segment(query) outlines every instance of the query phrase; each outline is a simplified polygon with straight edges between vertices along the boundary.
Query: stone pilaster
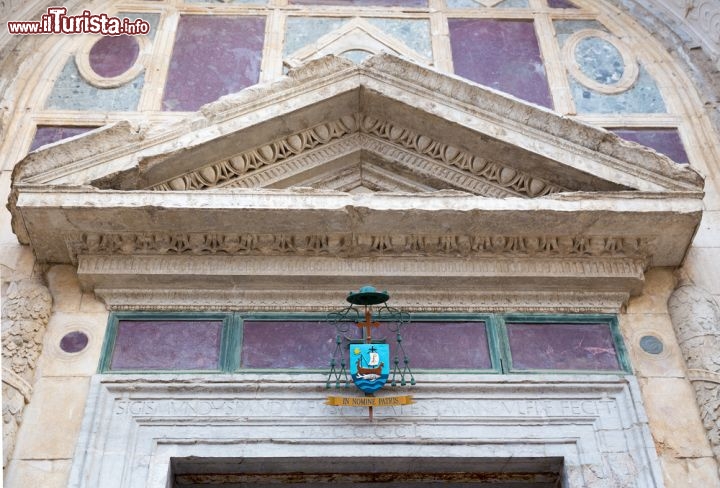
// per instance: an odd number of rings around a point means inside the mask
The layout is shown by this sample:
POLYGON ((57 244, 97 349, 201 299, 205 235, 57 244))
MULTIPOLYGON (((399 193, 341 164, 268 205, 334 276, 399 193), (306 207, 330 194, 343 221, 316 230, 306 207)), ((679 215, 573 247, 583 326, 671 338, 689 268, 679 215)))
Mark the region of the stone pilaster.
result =
POLYGON ((22 280, 10 284, 2 308, 2 384, 3 446, 4 452, 3 467, 5 467, 12 454, 15 445, 16 435, 22 421, 23 410, 31 397, 36 364, 41 352, 45 330, 50 317, 52 298, 47 288, 38 282, 31 280, 22 280))
POLYGON ((712 295, 699 287, 688 283, 678 287, 669 298, 668 307, 678 341, 685 359, 688 370, 688 376, 694 387, 703 423, 715 457, 720 466, 720 354, 720 306, 712 295))

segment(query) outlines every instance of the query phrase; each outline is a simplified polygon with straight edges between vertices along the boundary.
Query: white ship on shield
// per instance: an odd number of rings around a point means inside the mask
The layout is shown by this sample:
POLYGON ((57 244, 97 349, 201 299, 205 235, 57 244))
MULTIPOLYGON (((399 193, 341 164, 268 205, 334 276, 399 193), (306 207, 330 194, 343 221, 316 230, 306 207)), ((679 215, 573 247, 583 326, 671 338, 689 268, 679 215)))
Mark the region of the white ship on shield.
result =
POLYGON ((363 364, 363 357, 361 354, 357 359, 357 365, 356 363, 357 372, 356 377, 368 380, 375 380, 381 376, 384 363, 380 361, 380 356, 375 348, 373 346, 368 353, 369 358, 364 367, 363 364))

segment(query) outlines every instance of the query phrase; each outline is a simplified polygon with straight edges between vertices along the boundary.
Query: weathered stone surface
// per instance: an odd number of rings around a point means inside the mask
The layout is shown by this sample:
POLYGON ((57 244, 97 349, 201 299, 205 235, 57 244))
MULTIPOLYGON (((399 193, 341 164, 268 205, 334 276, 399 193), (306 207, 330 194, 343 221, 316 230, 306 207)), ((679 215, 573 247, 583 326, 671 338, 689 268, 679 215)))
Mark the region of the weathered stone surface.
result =
POLYGON ((705 487, 720 488, 720 479, 717 472, 716 463, 713 457, 685 458, 677 458, 665 453, 660 453, 659 457, 666 487, 671 488, 675 487, 680 488, 690 486, 700 486, 705 487))
POLYGON ((628 304, 626 314, 658 314, 667 315, 667 300, 675 288, 676 282, 672 268, 653 268, 646 271, 644 284, 642 294, 631 298, 628 304))
POLYGON ((558 116, 551 112, 474 84, 384 54, 372 57, 359 66, 331 56, 308 63, 279 81, 250 88, 207 105, 193 118, 157 132, 136 129, 127 124, 90 133, 91 145, 80 138, 70 144, 37 152, 16 167, 14 180, 28 184, 85 184, 121 170, 132 170, 145 155, 153 157, 142 164, 136 177, 151 184, 161 175, 170 176, 197 168, 199 160, 206 164, 218 159, 268 143, 267 133, 291 135, 293 126, 298 130, 307 129, 319 123, 363 113, 381 121, 386 120, 422 134, 431 125, 433 137, 441 133, 445 143, 473 152, 482 147, 517 170, 531 169, 537 177, 550 176, 562 167, 566 177, 587 178, 592 174, 618 185, 647 190, 671 189, 696 190, 702 185, 702 179, 694 171, 676 165, 666 157, 604 131, 558 116), (96 157, 98 147, 105 147, 103 158, 96 157), (72 152, 72 165, 62 163, 72 152))
POLYGON ((663 314, 658 313, 646 314, 635 313, 633 314, 623 314, 619 316, 621 329, 623 333, 625 344, 629 352, 634 373, 639 377, 676 378, 685 378, 686 370, 682 354, 675 337, 671 320, 667 313, 663 314), (640 344, 641 339, 646 336, 653 336, 662 342, 662 351, 658 354, 651 354, 643 350, 640 344))
POLYGON ((71 464, 71 460, 67 459, 59 460, 16 460, 10 462, 5 474, 4 481, 5 486, 12 487, 32 487, 55 488, 66 488, 68 481, 71 464))
POLYGON ((36 393, 25 411, 22 433, 18 440, 14 459, 28 460, 59 459, 72 459, 88 392, 89 377, 58 377, 56 378, 39 378, 36 387, 36 393), (47 408, 51 405, 63 406, 59 408, 47 408))
POLYGON ((354 456, 392 459, 397 457, 442 458, 459 463, 463 458, 532 457, 564 457, 563 476, 567 487, 662 486, 662 479, 634 378, 627 376, 519 375, 501 379, 491 375, 425 375, 411 391, 416 403, 409 406, 375 409, 375 421, 368 422, 366 409, 324 406, 326 392, 322 375, 281 375, 200 377, 161 375, 152 379, 126 375, 94 377, 79 444, 70 479, 71 487, 95 486, 100 480, 107 488, 131 486, 165 487, 170 458, 187 456, 255 458, 270 457, 313 458, 337 455, 339 446, 351 443, 354 456))
POLYGON ((69 265, 52 266, 47 272, 46 275, 48 281, 48 285, 53 297, 53 311, 60 312, 75 312, 79 310, 82 297, 80 286, 75 268, 69 265))
POLYGON ((92 376, 97 370, 107 323, 107 312, 103 308, 102 312, 92 313, 75 313, 55 312, 48 323, 45 339, 44 352, 38 364, 38 374, 45 378, 54 377, 83 376, 92 376), (62 350, 60 344, 64 336, 73 332, 83 332, 88 338, 87 346, 81 351, 73 353, 69 353, 62 350))
MULTIPOLYGON (((250 88, 208 105, 185 121, 168 127, 142 128, 121 124, 32 154, 15 169, 11 205, 20 239, 30 239, 39 262, 79 264, 83 288, 114 304, 138 291, 138 283, 155 304, 187 287, 177 286, 191 269, 208 300, 192 307, 213 308, 219 300, 210 296, 238 281, 244 283, 234 301, 240 307, 273 307, 272 299, 261 304, 241 294, 302 288, 314 282, 344 287, 374 278, 393 286, 402 275, 410 288, 442 274, 458 295, 501 288, 508 297, 504 309, 544 310, 548 292, 557 294, 562 310, 612 311, 641 289, 643 269, 648 266, 675 266, 682 261, 700 217, 702 177, 656 153, 527 103, 389 55, 377 55, 358 65, 333 57, 322 58, 295 69, 279 81, 250 88), (346 190, 355 183, 366 190, 389 188, 397 193, 352 194, 295 187, 300 183, 346 190), (395 259, 386 271, 376 270, 378 258, 424 256, 427 269, 395 259), (339 170, 356 168, 362 173, 365 164, 373 176, 334 180, 339 170), (277 266, 278 256, 299 257, 291 266, 277 266), (363 269, 342 271, 360 259, 367 261, 363 269), (142 255, 144 271, 132 264, 142 255), (476 279, 463 275, 463 268, 471 269, 476 279), (258 257, 274 257, 257 267, 258 257), (518 307, 521 294, 531 301, 518 307), (107 189, 88 189, 93 182, 107 189), (420 193, 398 193, 399 188, 420 193)), ((81 297, 75 292, 58 299, 58 310, 77 311, 81 297)), ((449 308, 470 310, 466 304, 450 301, 449 308)), ((159 308, 183 305, 172 299, 159 308)), ((122 307, 150 305, 133 301, 122 307)))
POLYGON ((720 247, 720 211, 709 211, 704 211, 702 220, 696 236, 693 242, 694 246, 705 248, 716 248, 720 247))
POLYGON ((698 286, 685 282, 673 292, 668 302, 668 306, 678 340, 688 368, 688 375, 694 386, 702 420, 715 456, 720 466, 720 424, 718 420, 720 413, 720 357, 717 353, 720 349, 720 306, 712 295, 698 286))
POLYGON ((50 316, 52 298, 46 287, 35 281, 25 280, 11 283, 3 300, 2 315, 2 361, 3 379, 2 383, 3 411, 3 466, 5 467, 13 453, 18 429, 23 422, 25 406, 31 399, 36 365, 42 349, 45 328, 50 316))
POLYGON ((696 411, 695 393, 691 384, 684 378, 649 378, 638 378, 645 400, 645 406, 648 417, 654 426, 653 437, 659 454, 666 453, 673 457, 709 457, 712 453, 699 417, 688 414, 679 416, 676 412, 691 412, 696 411))

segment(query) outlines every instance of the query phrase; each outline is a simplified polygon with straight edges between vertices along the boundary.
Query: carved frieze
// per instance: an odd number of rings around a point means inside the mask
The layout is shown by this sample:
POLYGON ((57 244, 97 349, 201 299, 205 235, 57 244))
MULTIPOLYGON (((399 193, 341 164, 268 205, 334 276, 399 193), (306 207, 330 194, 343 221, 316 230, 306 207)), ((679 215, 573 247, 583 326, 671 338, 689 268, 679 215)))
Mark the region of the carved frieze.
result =
POLYGON ((720 334, 720 305, 712 295, 699 287, 691 284, 685 284, 675 289, 668 302, 668 307, 679 343, 689 369, 688 375, 695 388, 697 400, 710 443, 717 460, 720 464, 720 396, 720 334))
MULTIPOLYGON (((440 164, 440 168, 450 166, 482 180, 491 186, 484 191, 482 186, 459 185, 465 190, 494 197, 513 195, 529 197, 536 197, 569 190, 511 167, 470 153, 452 145, 441 142, 430 137, 388 121, 361 114, 345 116, 333 122, 327 122, 200 168, 150 187, 151 190, 163 191, 178 190, 200 190, 228 186, 249 186, 250 181, 259 186, 269 183, 261 179, 239 182, 246 179, 248 175, 271 166, 279 173, 293 171, 299 163, 286 168, 280 167, 279 163, 303 154, 349 135, 358 133, 368 135, 400 147, 420 157, 410 161, 403 161, 411 166, 421 166, 428 160, 440 164)), ((447 172, 418 167, 421 173, 429 173, 436 178, 451 177, 447 172)), ((388 152, 387 145, 371 147, 376 152, 383 154, 388 152)), ((352 141, 359 148, 369 145, 363 138, 352 141)), ((450 187, 457 187, 456 181, 448 181, 450 187)), ((385 154, 386 158, 394 160, 393 154, 385 154)), ((328 154, 329 160, 323 162, 330 162, 334 155, 328 154)))
POLYGON ((346 134, 353 133, 358 129, 354 117, 348 116, 336 121, 325 123, 314 127, 271 142, 262 146, 236 155, 228 159, 205 166, 197 170, 151 187, 152 190, 184 190, 191 189, 198 190, 223 186, 237 177, 262 167, 276 163, 339 138, 346 134))
POLYGON ((641 237, 565 236, 439 235, 386 235, 318 234, 299 235, 281 234, 166 233, 123 233, 107 234, 87 233, 66 237, 68 248, 73 256, 84 254, 133 254, 208 255, 213 254, 242 255, 275 255, 294 254, 354 256, 379 254, 396 255, 452 255, 456 256, 491 255, 531 255, 567 257, 617 257, 646 258, 648 250, 648 240, 641 237))
POLYGON ((429 156, 438 161, 459 168, 528 197, 535 197, 568 190, 505 165, 471 154, 452 145, 446 144, 388 121, 381 120, 368 116, 362 118, 361 129, 363 133, 370 134, 424 155, 429 156))
POLYGON ((2 309, 2 358, 3 380, 2 385, 3 407, 3 467, 7 464, 14 448, 16 435, 20 425, 25 404, 29 402, 32 391, 32 384, 38 357, 41 353, 45 329, 50 317, 52 298, 46 287, 34 281, 26 280, 10 284, 2 309))

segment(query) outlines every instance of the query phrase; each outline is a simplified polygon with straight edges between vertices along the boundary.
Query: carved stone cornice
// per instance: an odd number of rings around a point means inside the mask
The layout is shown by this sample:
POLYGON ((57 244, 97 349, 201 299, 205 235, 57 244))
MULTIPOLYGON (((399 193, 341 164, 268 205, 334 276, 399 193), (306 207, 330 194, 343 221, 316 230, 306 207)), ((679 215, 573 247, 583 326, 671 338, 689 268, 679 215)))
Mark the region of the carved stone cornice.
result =
POLYGON ((428 311, 515 310, 617 311, 628 298, 642 289, 646 260, 639 258, 535 255, 489 254, 474 257, 436 254, 421 258, 390 253, 348 258, 335 255, 308 255, 292 253, 285 255, 159 254, 103 255, 81 254, 78 258, 78 274, 81 284, 103 299, 111 308, 164 309, 217 309, 222 307, 249 310, 317 310, 335 306, 338 298, 358 283, 370 282, 393 290, 394 303, 413 309, 428 311))
MULTIPOLYGON (((360 124, 362 132, 393 143, 418 155, 422 155, 447 165, 455 167, 482 179, 494 186, 498 186, 510 191, 515 194, 530 197, 537 197, 563 191, 570 191, 570 189, 549 182, 508 165, 504 165, 470 153, 450 144, 445 144, 425 135, 385 120, 381 120, 368 116, 364 116, 360 124)), ((402 161, 402 157, 391 159, 402 161)))
MULTIPOLYGON (((270 290, 232 291, 212 290, 199 297, 197 293, 186 290, 170 289, 154 290, 150 293, 132 289, 98 289, 98 296, 101 296, 111 310, 204 311, 228 311, 306 312, 329 311, 336 309, 332 304, 347 293, 340 290, 332 290, 322 294, 313 292, 307 293, 297 290, 290 291, 284 290, 276 291, 270 290)), ((393 305, 415 312, 453 313, 504 312, 511 311, 557 313, 615 313, 628 297, 626 293, 616 292, 599 292, 592 294, 565 292, 510 292, 458 291, 449 296, 426 292, 393 291, 393 305)))
POLYGON ((470 282, 486 277, 501 277, 524 282, 521 286, 530 286, 531 282, 556 277, 578 280, 607 277, 615 277, 637 281, 636 285, 641 285, 645 263, 643 259, 609 258, 584 259, 552 258, 515 259, 510 257, 503 259, 491 256, 483 259, 442 258, 404 259, 395 256, 346 259, 338 257, 306 256, 168 256, 114 255, 108 256, 84 255, 79 257, 78 273, 82 277, 122 274, 129 277, 156 274, 163 276, 175 273, 181 281, 186 276, 193 276, 193 285, 199 285, 205 279, 227 280, 233 277, 250 276, 258 277, 257 282, 266 281, 270 284, 293 280, 308 284, 311 279, 326 283, 334 277, 340 279, 347 276, 353 279, 383 277, 384 281, 401 281, 407 278, 418 278, 446 281, 455 278, 470 282))
MULTIPOLYGON (((347 289, 325 287, 314 290, 204 290, 201 296, 197 291, 172 288, 154 288, 150 291, 130 288, 110 288, 95 288, 96 295, 102 298, 110 310, 193 311, 203 311, 308 312, 329 311, 337 309, 337 301, 347 295, 347 289)), ((439 294, 436 290, 400 289, 394 287, 392 304, 412 312, 458 313, 503 312, 507 311, 549 313, 616 313, 628 299, 628 293, 615 291, 597 291, 589 293, 568 290, 560 291, 498 291, 453 289, 439 294)))
MULTIPOLYGON (((596 194, 560 193, 534 199, 513 198, 493 199, 452 192, 350 194, 309 189, 283 190, 220 189, 206 192, 106 191, 81 188, 26 188, 19 196, 17 205, 33 238, 33 248, 39 262, 73 262, 72 247, 83 242, 83 233, 97 241, 96 235, 116 236, 105 238, 123 244, 102 244, 119 249, 127 245, 131 252, 142 252, 143 246, 163 246, 174 235, 193 237, 196 249, 209 246, 210 252, 226 246, 242 248, 241 238, 246 240, 252 236, 273 236, 300 237, 291 246, 305 248, 304 239, 344 238, 345 247, 351 243, 350 236, 365 236, 369 239, 393 236, 392 249, 423 245, 426 253, 433 245, 433 239, 446 236, 443 246, 471 249, 478 246, 474 236, 492 239, 509 239, 510 245, 534 249, 535 241, 521 242, 515 238, 565 238, 557 246, 576 247, 597 256, 623 243, 623 248, 639 238, 647 247, 643 251, 652 266, 674 266, 681 262, 701 214, 702 202, 694 194, 625 192, 596 194), (424 237, 427 242, 415 244, 407 240, 412 236, 424 237), (550 234, 551 229, 562 229, 562 234, 550 234), (574 244, 572 238, 586 239, 574 244), (70 252, 64 238, 70 239, 70 252), (206 243, 218 238, 217 244, 206 243), (613 239, 606 243, 599 239, 613 239)), ((338 250, 339 243, 327 242, 338 250)))
POLYGON ((169 126, 143 127, 118 126, 36 152, 15 168, 10 206, 16 232, 32 248, 39 263, 77 263, 81 284, 117 306, 143 305, 142 292, 154 306, 182 305, 175 297, 192 290, 206 308, 230 289, 241 306, 273 306, 264 296, 308 288, 349 290, 366 281, 408 295, 424 287, 432 291, 427 307, 473 307, 452 297, 484 294, 506 309, 541 309, 552 294, 556 309, 617 310, 630 294, 639 293, 646 266, 677 266, 683 260, 702 215, 702 178, 693 170, 676 166, 668 158, 612 135, 478 85, 387 55, 378 55, 359 65, 333 57, 310 62, 275 82, 252 87, 205 106, 185 120, 169 126), (363 193, 368 188, 390 189, 395 192, 363 193), (353 193, 311 187, 354 189, 365 186, 353 193))
POLYGON ((625 257, 643 259, 648 259, 648 241, 644 238, 589 236, 557 236, 539 235, 535 236, 469 235, 367 235, 345 234, 248 234, 226 233, 150 233, 88 233, 65 237, 68 248, 76 260, 78 255, 215 255, 327 255, 349 257, 380 255, 405 256, 538 256, 568 258, 587 257, 625 257))

